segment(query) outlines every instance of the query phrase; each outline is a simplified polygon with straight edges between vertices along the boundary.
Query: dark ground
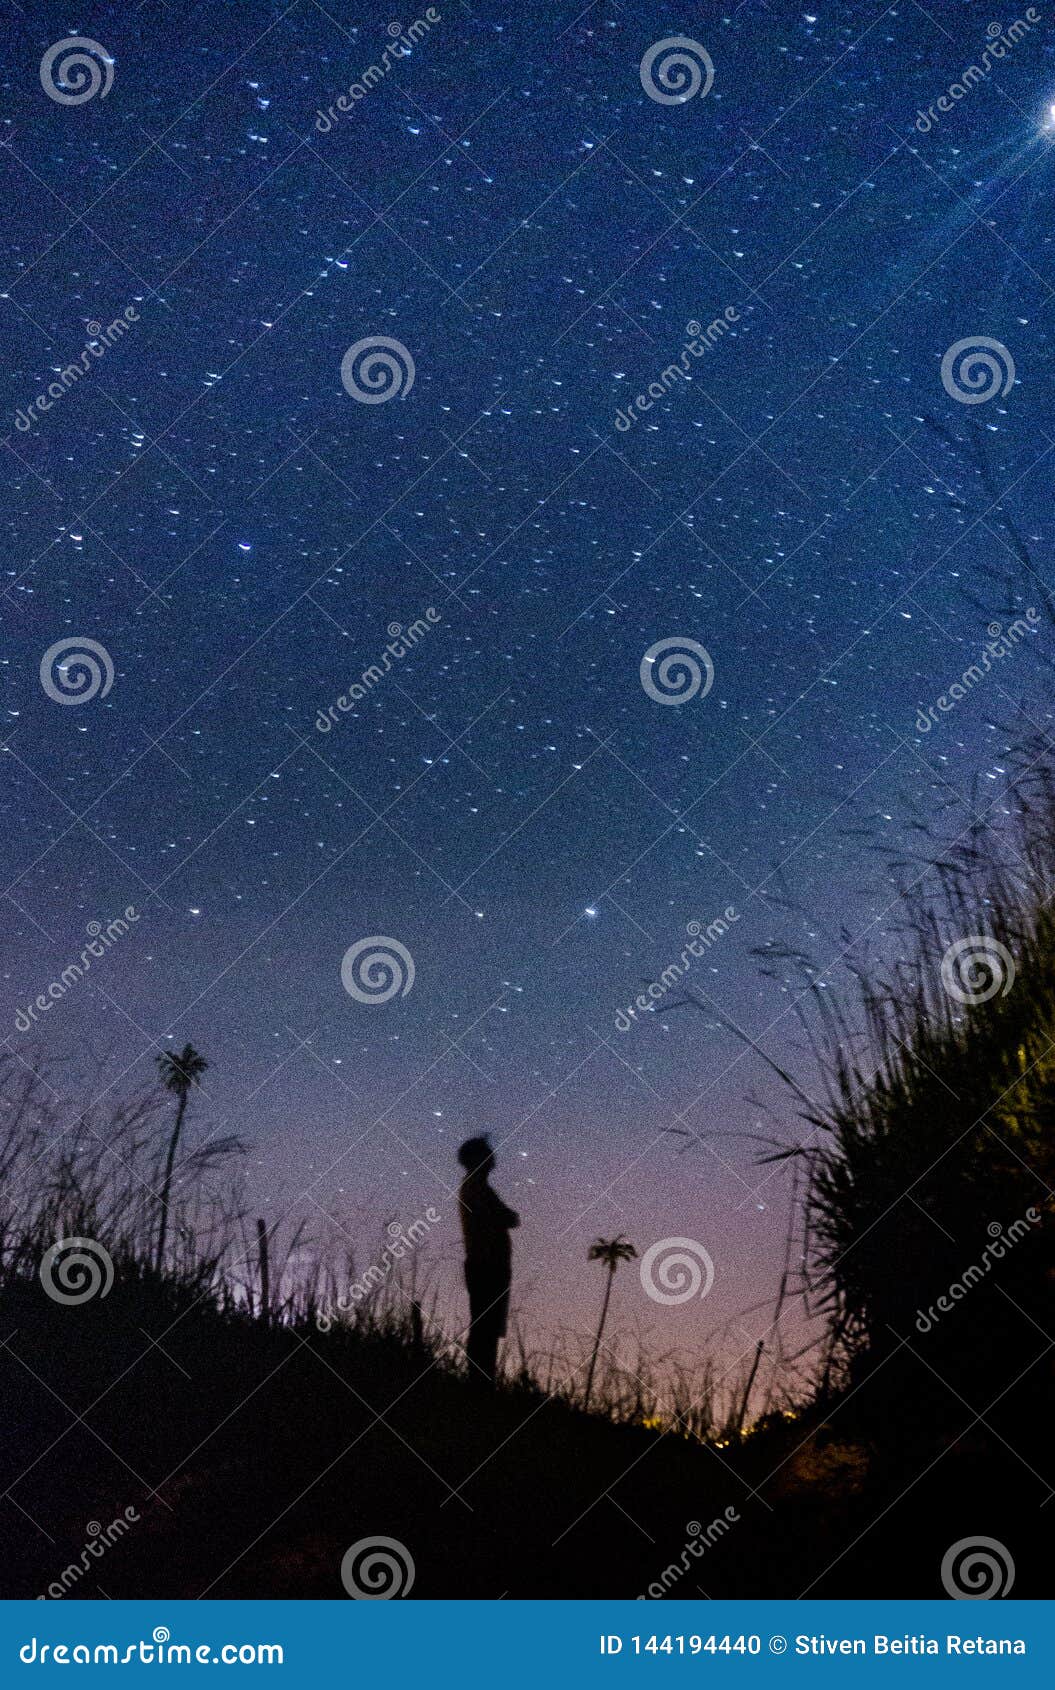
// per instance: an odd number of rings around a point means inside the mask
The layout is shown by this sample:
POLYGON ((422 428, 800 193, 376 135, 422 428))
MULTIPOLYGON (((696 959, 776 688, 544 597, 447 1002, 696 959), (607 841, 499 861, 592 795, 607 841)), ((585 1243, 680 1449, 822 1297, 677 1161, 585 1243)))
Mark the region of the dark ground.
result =
POLYGON ((117 1286, 104 1304, 69 1309, 46 1303, 36 1285, 3 1294, 0 1359, 0 1596, 37 1597, 83 1552, 93 1521, 105 1526, 131 1506, 141 1518, 67 1590, 70 1597, 342 1597, 341 1558, 353 1541, 378 1535, 398 1539, 414 1557, 414 1597, 550 1598, 635 1597, 681 1560, 693 1520, 705 1529, 729 1507, 740 1516, 668 1587, 671 1597, 940 1597, 939 1571, 946 1548, 961 1537, 985 1535, 1005 1543, 1016 1564, 1015 1597, 1047 1595, 1051 1521, 1041 1505, 1051 1490, 1035 1446, 1018 1427, 1012 1454, 997 1421, 989 1433, 964 1406, 941 1439, 924 1446, 907 1419, 884 1456, 854 1438, 854 1402, 830 1408, 825 1424, 785 1423, 720 1452, 676 1436, 588 1417, 526 1390, 485 1397, 404 1344, 263 1327, 200 1308, 172 1326, 180 1307, 173 1292, 117 1286), (143 1358, 144 1331, 166 1335, 143 1358))

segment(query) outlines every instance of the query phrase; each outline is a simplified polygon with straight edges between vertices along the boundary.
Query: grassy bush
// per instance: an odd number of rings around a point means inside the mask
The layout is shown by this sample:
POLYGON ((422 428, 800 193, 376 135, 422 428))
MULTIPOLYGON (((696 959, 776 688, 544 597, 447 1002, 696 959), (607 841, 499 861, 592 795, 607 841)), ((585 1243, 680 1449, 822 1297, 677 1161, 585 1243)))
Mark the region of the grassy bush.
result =
POLYGON ((1049 1343, 1055 1158, 1055 783, 1050 757, 1020 773, 998 815, 948 846, 929 848, 924 862, 900 866, 899 920, 888 941, 893 962, 859 977, 857 1005, 834 1002, 829 982, 808 976, 820 1085, 801 1111, 813 1130, 805 1144, 783 1153, 804 1158, 810 1170, 804 1232, 810 1289, 829 1322, 828 1362, 821 1394, 869 1383, 854 1409, 881 1443, 895 1444, 911 1421, 914 1439, 940 1441, 967 1405, 1014 1429, 1017 1446, 1040 1430, 1050 1399, 1049 1343))

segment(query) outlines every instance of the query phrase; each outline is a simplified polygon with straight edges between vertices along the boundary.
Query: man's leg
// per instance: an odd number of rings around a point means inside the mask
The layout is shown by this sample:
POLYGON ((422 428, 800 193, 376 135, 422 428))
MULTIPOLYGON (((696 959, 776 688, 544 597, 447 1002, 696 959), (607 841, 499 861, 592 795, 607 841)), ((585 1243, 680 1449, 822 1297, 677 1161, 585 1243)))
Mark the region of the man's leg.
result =
POLYGON ((488 1286, 488 1299, 482 1321, 484 1332, 482 1343, 485 1358, 483 1364, 490 1381, 494 1383, 497 1367, 497 1355, 499 1344, 506 1331, 509 1297, 509 1282, 497 1279, 488 1286))
POLYGON ((466 1345, 469 1377, 471 1382, 482 1383, 487 1376, 487 1339, 486 1324, 489 1300, 489 1288, 476 1272, 470 1275, 467 1271, 466 1278, 470 1310, 470 1322, 466 1345))
POLYGON ((474 1278, 470 1291, 470 1326, 467 1344, 470 1378, 481 1384, 493 1384, 496 1371, 498 1345, 505 1328, 508 1293, 502 1283, 490 1279, 482 1283, 474 1278))
POLYGON ((470 1380, 478 1382, 484 1368, 485 1358, 483 1309, 482 1298, 470 1294, 470 1323, 466 1347, 470 1380))
POLYGON ((489 1306, 480 1321, 481 1329, 480 1346, 481 1350, 480 1365, 490 1385, 494 1384, 496 1371, 498 1346, 501 1334, 500 1323, 496 1316, 496 1310, 489 1306))

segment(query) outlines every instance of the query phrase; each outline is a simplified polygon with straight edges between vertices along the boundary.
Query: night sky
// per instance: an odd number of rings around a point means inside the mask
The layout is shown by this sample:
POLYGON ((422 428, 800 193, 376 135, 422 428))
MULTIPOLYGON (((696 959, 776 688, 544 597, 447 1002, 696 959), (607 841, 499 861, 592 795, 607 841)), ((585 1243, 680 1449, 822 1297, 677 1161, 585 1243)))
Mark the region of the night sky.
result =
POLYGON ((462 1318, 453 1152, 464 1135, 494 1133, 500 1193, 520 1211, 516 1304, 536 1341, 589 1331, 603 1284, 585 1249, 596 1234, 699 1240, 716 1267, 709 1298, 661 1309, 624 1269, 613 1297, 613 1330, 662 1349, 737 1359, 764 1330, 781 1272, 790 1198, 787 1168, 756 1166, 743 1132, 804 1133, 792 1100, 724 1016, 812 1086, 788 968, 765 973, 759 950, 802 948, 836 986, 852 962, 896 948, 897 905, 880 847, 909 850, 913 816, 951 835, 1001 803, 1016 711, 1047 724, 1049 621, 1041 585, 1025 576, 967 444, 980 441, 995 485, 1046 573, 1055 439, 1047 376, 1052 335, 1055 54, 1044 20, 924 133, 915 124, 985 48, 993 11, 976 4, 689 7, 443 1, 411 53, 342 113, 335 102, 423 11, 293 5, 6 6, 0 302, 3 350, 4 1002, 6 1048, 76 1073, 90 1047, 118 1096, 151 1082, 156 1049, 192 1042, 211 1063, 191 1121, 251 1139, 249 1203, 270 1220, 307 1215, 321 1239, 336 1219, 367 1262, 386 1221, 442 1213, 422 1254, 443 1309, 462 1318), (689 972, 703 1009, 661 1010, 618 1032, 618 1013, 730 905, 738 918, 689 972), (395 939, 414 959, 407 995, 363 1003, 341 986, 344 953, 375 934, 395 939), (14 1016, 80 955, 87 927, 132 905, 143 916, 28 1035, 14 1016), (649 97, 639 67, 653 44, 680 35, 707 50, 714 85, 676 104, 649 97), (73 104, 47 96, 39 68, 48 47, 75 34, 103 44, 110 89, 73 104), (925 735, 915 724, 1011 616, 1037 605, 1039 628, 925 735), (40 660, 58 641, 106 648, 113 684, 71 707, 41 686, 40 660), (705 648, 714 683, 672 707, 641 684, 644 653, 667 639, 705 648), (1014 385, 970 405, 942 385, 950 346, 994 339, 1014 364, 1014 385), (402 395, 362 404, 341 383, 348 348, 379 336, 406 348, 402 395), (627 429, 614 419, 684 354, 688 325, 726 314, 727 330, 627 429), (131 309, 130 326, 42 416, 16 421, 98 331, 131 309), (439 620, 323 734, 315 722, 431 606, 439 620))

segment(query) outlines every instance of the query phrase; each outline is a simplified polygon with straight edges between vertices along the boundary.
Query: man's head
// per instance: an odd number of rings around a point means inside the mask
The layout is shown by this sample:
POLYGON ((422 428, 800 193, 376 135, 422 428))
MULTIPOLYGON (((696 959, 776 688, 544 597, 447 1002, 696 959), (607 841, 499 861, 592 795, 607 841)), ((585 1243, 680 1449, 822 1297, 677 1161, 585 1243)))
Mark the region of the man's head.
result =
POLYGON ((458 1149, 458 1160, 468 1174, 488 1174, 493 1170, 495 1162, 494 1152, 488 1137, 484 1135, 465 1140, 458 1149))

